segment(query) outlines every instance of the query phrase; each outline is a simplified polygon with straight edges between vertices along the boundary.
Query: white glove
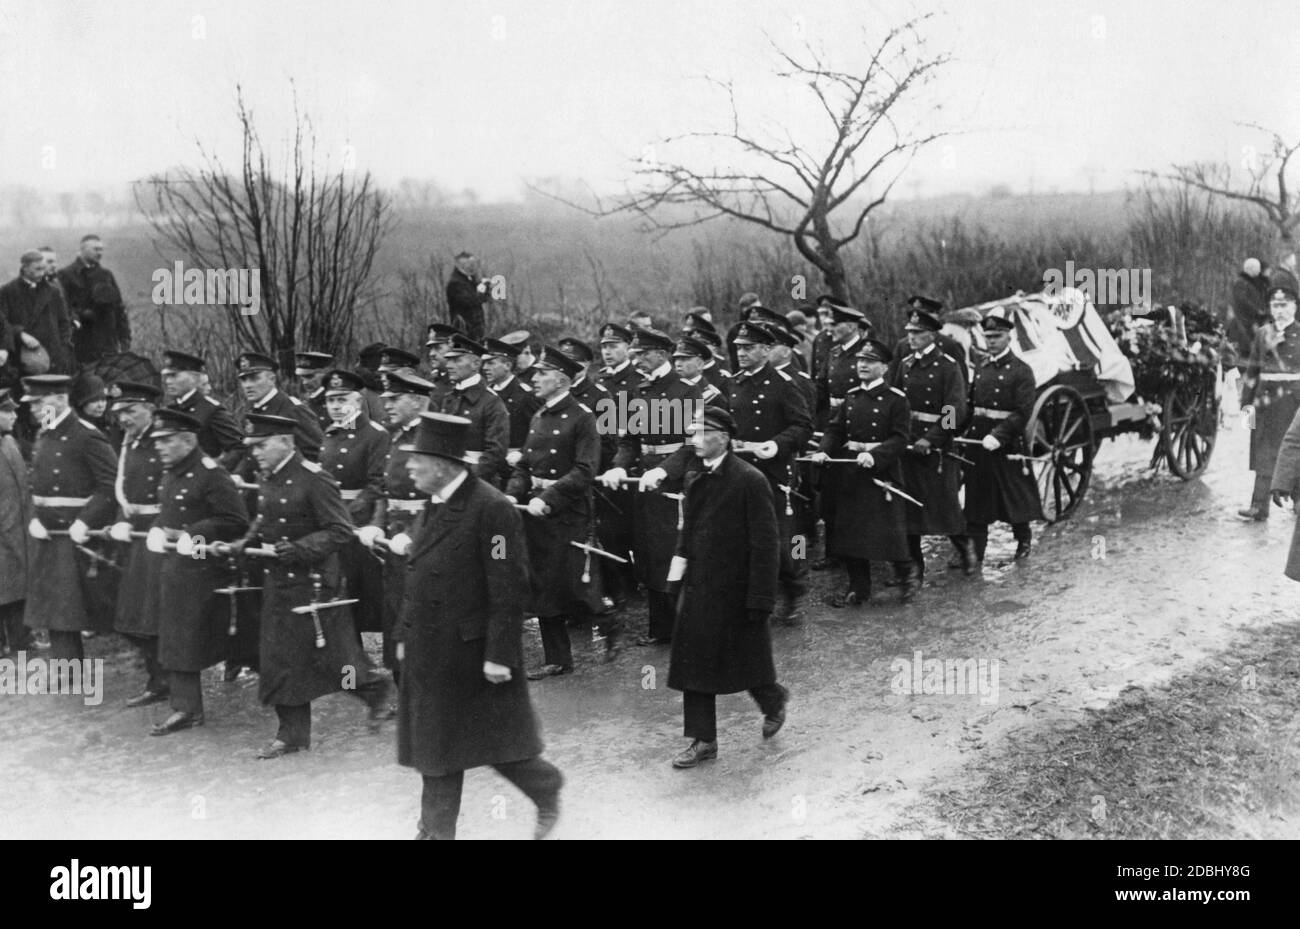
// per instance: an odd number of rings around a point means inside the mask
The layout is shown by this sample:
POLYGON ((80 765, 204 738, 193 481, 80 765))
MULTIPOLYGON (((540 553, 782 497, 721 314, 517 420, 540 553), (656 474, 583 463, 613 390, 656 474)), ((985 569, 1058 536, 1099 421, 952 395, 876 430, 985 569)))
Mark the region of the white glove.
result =
POLYGON ((858 455, 857 460, 858 465, 863 468, 873 468, 875 463, 874 458, 870 452, 863 452, 858 455))
POLYGON ((1001 443, 991 434, 987 434, 981 441, 982 447, 989 452, 997 451, 1001 447, 1001 443))
POLYGON ((384 534, 384 530, 379 526, 367 525, 356 530, 356 534, 361 543, 368 548, 373 548, 377 540, 383 538, 384 534))
POLYGON ((21 340, 24 346, 33 350, 42 346, 38 339, 26 332, 21 333, 21 340))
POLYGON ((684 577, 687 565, 687 559, 680 556, 674 555, 671 559, 668 574, 666 580, 669 582, 681 581, 684 577))
POLYGON ((125 521, 121 521, 112 525, 109 530, 109 534, 110 538, 118 542, 129 543, 131 539, 132 526, 130 522, 125 521))
POLYGON ((392 537, 389 541, 389 548, 392 553, 399 556, 404 556, 409 550, 413 542, 412 538, 405 532, 401 532, 392 537))
POLYGON ((625 469, 618 467, 610 469, 602 475, 598 476, 597 480, 610 489, 617 490, 627 478, 627 473, 625 469))
POLYGON ((510 681, 512 678, 510 667, 485 660, 483 667, 485 678, 491 683, 502 683, 510 681))
POLYGON ((807 456, 813 463, 822 464, 826 462, 829 458, 829 453, 822 451, 818 451, 807 456))
POLYGON ((778 447, 776 441, 767 441, 752 447, 756 457, 763 460, 767 460, 775 457, 778 451, 778 447))
POLYGON ((515 467, 522 458, 522 450, 508 450, 506 457, 507 464, 515 467))
POLYGON ((176 541, 176 552, 183 556, 192 557, 195 551, 194 542, 189 533, 182 531, 176 541))
POLYGON ((40 540, 48 540, 50 537, 48 532, 39 519, 34 517, 29 524, 29 534, 34 538, 40 540))
POLYGON ((150 551, 156 553, 162 553, 166 551, 166 532, 160 527, 155 527, 149 530, 146 539, 146 548, 150 551))
POLYGON ((533 497, 527 505, 527 512, 531 515, 539 517, 550 515, 551 509, 541 497, 533 497))
POLYGON ((0 349, 0 367, 7 363, 9 356, 8 350, 0 349))
POLYGON ((90 541, 89 528, 85 522, 80 519, 76 519, 71 525, 68 530, 70 539, 76 544, 83 545, 90 541))
POLYGON ((667 477, 667 473, 663 468, 655 467, 646 472, 641 477, 639 481, 639 490, 644 492, 656 490, 667 477))

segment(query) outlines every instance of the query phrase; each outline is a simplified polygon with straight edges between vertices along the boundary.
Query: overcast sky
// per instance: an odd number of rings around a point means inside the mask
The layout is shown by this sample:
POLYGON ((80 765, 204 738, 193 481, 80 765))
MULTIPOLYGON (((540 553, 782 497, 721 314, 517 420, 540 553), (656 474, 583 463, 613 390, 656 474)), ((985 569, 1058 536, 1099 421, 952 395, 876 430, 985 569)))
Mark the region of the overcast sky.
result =
MULTIPOLYGON (((193 158, 196 135, 226 154, 238 154, 232 112, 235 83, 243 83, 268 141, 287 127, 291 78, 336 162, 349 151, 385 185, 406 177, 433 177, 454 191, 470 186, 491 199, 516 196, 522 178, 553 175, 585 179, 601 187, 618 183, 647 145, 672 132, 709 127, 722 111, 699 78, 706 73, 736 81, 745 113, 816 134, 816 114, 803 98, 774 82, 768 37, 792 48, 807 38, 846 70, 861 64, 870 39, 920 5, 874 0, 823 2, 464 0, 455 3, 324 0, 51 2, 29 5, 0 1, 0 183, 27 183, 54 190, 123 182, 193 158)), ((1134 171, 1194 158, 1241 160, 1243 148, 1260 141, 1233 121, 1254 121, 1300 135, 1300 37, 1295 0, 1094 0, 969 0, 948 5, 923 27, 931 48, 955 56, 932 89, 944 112, 923 125, 960 132, 918 158, 908 177, 926 194, 1010 184, 1015 190, 1086 189, 1091 168, 1099 188, 1121 187, 1134 171)))

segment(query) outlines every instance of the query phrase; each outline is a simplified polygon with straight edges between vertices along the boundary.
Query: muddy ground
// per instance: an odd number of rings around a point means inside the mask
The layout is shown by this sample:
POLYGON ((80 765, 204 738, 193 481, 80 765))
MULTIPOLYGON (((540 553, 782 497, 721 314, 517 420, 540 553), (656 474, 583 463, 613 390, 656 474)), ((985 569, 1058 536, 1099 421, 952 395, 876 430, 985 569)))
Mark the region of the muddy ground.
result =
MULTIPOLYGON (((1300 630, 1295 620, 1300 587, 1281 575, 1294 520, 1282 511, 1266 524, 1243 524, 1234 515, 1250 494, 1244 430, 1223 431, 1209 473, 1190 484, 1145 471, 1151 444, 1128 438, 1103 444, 1088 499, 1072 520, 1039 533, 1032 559, 1011 567, 1009 535, 995 535, 982 580, 943 570, 947 544, 932 553, 926 590, 909 607, 883 601, 852 613, 816 604, 803 627, 774 631, 778 673, 792 693, 789 722, 775 740, 761 741, 759 715, 746 695, 719 698, 720 760, 695 771, 675 772, 668 764, 680 747, 680 695, 666 688, 667 650, 629 648, 612 665, 596 665, 585 641, 577 674, 532 685, 551 758, 568 778, 557 838, 1299 837, 1300 747, 1296 717, 1300 630), (926 693, 924 660, 983 661, 985 693, 926 693)), ((265 763, 253 754, 274 732, 274 713, 256 703, 256 680, 225 684, 208 671, 206 727, 161 739, 146 734, 167 708, 126 709, 122 702, 143 683, 138 663, 109 638, 92 640, 91 650, 110 657, 104 703, 90 708, 73 697, 0 697, 0 834, 9 837, 259 837, 408 838, 418 817, 419 776, 396 765, 392 726, 368 733, 359 703, 339 694, 316 703, 313 751, 265 763)), ((468 774, 460 829, 463 838, 518 838, 531 831, 530 804, 488 769, 468 774)), ((817 601, 843 580, 815 575, 817 601)), ((527 638, 530 660, 540 658, 535 630, 527 638)))

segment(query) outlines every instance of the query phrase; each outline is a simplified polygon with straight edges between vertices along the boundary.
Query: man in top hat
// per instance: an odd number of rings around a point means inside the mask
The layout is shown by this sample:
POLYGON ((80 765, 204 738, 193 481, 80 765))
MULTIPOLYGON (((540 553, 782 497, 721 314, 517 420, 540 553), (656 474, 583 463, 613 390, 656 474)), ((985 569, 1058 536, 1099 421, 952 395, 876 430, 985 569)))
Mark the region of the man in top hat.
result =
POLYGON ((232 601, 216 591, 233 583, 226 556, 208 547, 237 540, 249 527, 248 512, 242 496, 229 473, 203 451, 197 440, 203 424, 197 417, 176 409, 162 409, 155 412, 149 435, 163 468, 158 508, 145 541, 146 550, 158 561, 157 626, 158 664, 166 671, 167 682, 163 692, 150 688, 136 699, 135 706, 151 702, 166 694, 172 713, 151 728, 151 736, 164 736, 204 724, 201 672, 227 656, 232 601))
MULTIPOLYGON (((530 570, 530 613, 538 617, 544 655, 543 667, 529 674, 530 680, 570 673, 574 665, 566 623, 594 612, 604 612, 599 599, 600 584, 593 585, 593 556, 570 543, 594 544, 592 485, 600 457, 600 440, 594 415, 579 405, 569 392, 574 378, 583 370, 583 365, 553 348, 544 348, 534 367, 534 393, 541 405, 533 418, 523 451, 505 492, 527 506, 524 524, 530 570)), ((615 648, 614 634, 605 636, 607 655, 615 648)))
POLYGON ((1017 543, 1015 561, 1029 556, 1032 536, 1030 521, 1043 519, 1037 484, 1028 462, 1008 460, 1007 453, 1029 454, 1022 439, 1036 399, 1036 382, 1031 368, 1011 351, 1012 321, 995 312, 985 316, 981 324, 990 352, 977 370, 971 388, 972 415, 967 436, 983 444, 965 447, 975 464, 965 470, 965 498, 966 534, 971 538, 978 563, 983 563, 991 521, 1009 522, 1017 543))
POLYGON ((959 499, 961 469, 946 451, 967 420, 967 399, 961 363, 943 353, 935 342, 942 323, 931 313, 923 309, 913 309, 905 327, 910 352, 902 360, 894 358, 894 379, 890 384, 906 393, 911 419, 911 444, 903 462, 903 484, 907 491, 924 503, 923 507, 909 506, 906 512, 909 550, 920 582, 925 578, 921 542, 922 535, 948 535, 959 552, 966 574, 972 574, 979 568, 973 546, 965 534, 965 519, 959 499))
POLYGON ((49 357, 49 373, 71 374, 76 366, 72 343, 72 319, 61 290, 46 278, 45 258, 40 251, 32 250, 21 255, 18 276, 0 287, 0 353, 8 352, 8 361, 0 360, 0 370, 7 365, 17 374, 20 370, 21 351, 43 348, 49 357))
POLYGON ((324 376, 333 366, 334 355, 322 352, 304 351, 295 353, 295 368, 294 373, 300 384, 299 396, 312 412, 323 431, 331 421, 325 407, 325 394, 321 382, 324 376))
POLYGON ((253 413, 248 415, 245 440, 259 468, 258 518, 243 541, 247 545, 258 542, 276 551, 265 570, 260 645, 259 700, 274 706, 280 723, 275 738, 258 752, 258 759, 273 759, 311 747, 311 701, 343 689, 366 702, 372 724, 387 717, 388 681, 374 672, 357 636, 349 608, 323 606, 311 612, 294 611, 340 597, 341 574, 338 553, 353 537, 353 527, 337 485, 319 465, 305 459, 295 447, 298 418, 253 413))
POLYGON ((409 557, 409 580, 401 627, 403 668, 398 713, 398 763, 418 770, 424 779, 417 839, 455 839, 465 770, 488 764, 527 795, 538 808, 535 838, 544 838, 556 824, 563 778, 558 770, 541 757, 543 745, 523 673, 522 626, 529 595, 527 549, 520 515, 508 497, 476 476, 464 460, 473 425, 465 418, 427 412, 413 442, 403 446, 411 479, 430 502, 414 530, 415 540, 409 557))
POLYGON ((1296 324, 1297 292, 1290 284, 1271 289, 1269 296, 1270 321, 1260 326, 1255 335, 1243 378, 1241 406, 1251 432, 1249 465, 1256 476, 1250 505, 1237 513, 1241 518, 1250 521, 1265 521, 1269 516, 1270 485, 1280 445, 1288 427, 1300 406, 1300 325, 1296 324))
POLYGON ((362 394, 367 414, 372 421, 382 424, 386 422, 386 415, 381 397, 383 387, 379 370, 382 354, 387 346, 382 341, 365 345, 358 354, 358 363, 354 372, 361 377, 365 385, 362 394))
POLYGON ((111 447, 102 433, 75 415, 69 400, 71 377, 49 374, 23 378, 24 397, 40 425, 30 469, 34 514, 27 529, 34 542, 30 550, 29 575, 24 621, 29 628, 49 630, 52 659, 82 659, 83 653, 81 631, 108 632, 112 627, 112 611, 96 609, 86 575, 91 561, 83 550, 91 531, 109 523, 115 510, 114 485, 116 465, 111 447))
POLYGON ((648 629, 637 641, 639 645, 668 644, 671 640, 675 609, 666 576, 680 521, 680 507, 663 493, 678 493, 689 459, 685 430, 695 410, 704 406, 700 387, 687 385, 673 372, 669 357, 674 343, 668 335, 651 330, 638 330, 630 349, 631 358, 643 376, 629 402, 629 419, 621 433, 613 467, 600 476, 601 483, 612 491, 630 482, 637 484, 633 521, 635 561, 638 578, 648 589, 648 629), (630 472, 637 471, 640 477, 630 481, 630 472))
POLYGON ((29 541, 27 527, 32 516, 27 465, 12 434, 17 421, 18 405, 9 388, 0 389, 0 656, 30 648, 32 633, 23 623, 27 585, 29 541))
POLYGON ((516 364, 520 351, 518 346, 496 339, 488 339, 483 342, 486 351, 482 365, 482 374, 489 388, 505 405, 508 416, 507 452, 501 475, 501 485, 508 481, 522 454, 523 446, 528 437, 531 420, 540 403, 533 395, 532 390, 521 378, 515 376, 516 364))
MULTIPOLYGON (((321 383, 330 423, 326 430, 320 463, 323 471, 339 483, 341 495, 354 525, 361 528, 372 524, 378 503, 384 497, 384 477, 391 445, 389 431, 367 416, 362 398, 363 382, 359 375, 342 369, 334 369, 325 373, 321 383)), ((348 596, 361 599, 353 612, 357 632, 384 632, 383 563, 354 536, 339 554, 348 596)))
POLYGON ((906 453, 910 432, 910 410, 903 391, 887 385, 884 378, 892 354, 883 343, 865 338, 856 355, 859 384, 847 392, 845 402, 836 410, 813 458, 825 464, 827 458, 856 459, 854 464, 831 464, 839 476, 834 484, 836 520, 828 529, 827 550, 844 563, 848 576, 848 589, 829 598, 834 607, 860 606, 871 599, 871 561, 892 562, 904 602, 913 599, 917 585, 907 546, 905 506, 914 506, 876 482, 902 487, 901 460, 906 453))
POLYGON ((174 350, 166 350, 163 354, 161 376, 168 407, 188 413, 198 418, 201 424, 198 436, 200 447, 205 455, 220 460, 228 466, 242 457, 242 433, 229 410, 203 393, 200 388, 206 362, 197 356, 174 350))
POLYGON ((302 401, 280 391, 277 385, 277 365, 269 356, 247 351, 237 358, 237 378, 247 406, 246 413, 294 418, 300 425, 295 434, 299 449, 309 461, 318 461, 324 433, 313 411, 302 401))
POLYGON ((727 407, 734 418, 735 430, 732 449, 741 459, 755 466, 769 482, 780 540, 780 582, 781 602, 774 618, 785 623, 796 623, 802 616, 800 604, 807 588, 806 540, 802 545, 794 537, 795 458, 801 454, 812 433, 812 417, 798 386, 789 374, 775 369, 767 362, 776 336, 763 324, 751 322, 739 325, 734 343, 741 368, 730 381, 727 407))
POLYGON ((706 403, 725 407, 727 403, 726 394, 704 377, 704 366, 713 358, 711 346, 698 339, 685 335, 676 342, 672 357, 675 372, 684 384, 691 386, 698 386, 706 403))
POLYGON ((160 512, 159 487, 163 477, 163 465, 151 435, 154 415, 160 403, 161 391, 150 384, 121 382, 112 406, 123 436, 118 458, 115 491, 118 509, 117 520, 108 531, 111 539, 129 546, 124 562, 116 605, 114 628, 137 648, 144 660, 147 677, 143 690, 126 701, 129 707, 143 706, 166 698, 168 687, 165 673, 158 661, 157 652, 160 611, 159 600, 159 578, 162 556, 146 549, 144 535, 160 512))
POLYGON ((772 738, 785 723, 789 693, 776 679, 768 622, 775 601, 780 541, 768 478, 730 451, 737 434, 734 418, 721 407, 706 407, 691 426, 690 446, 703 467, 689 472, 685 485, 684 518, 668 579, 683 591, 672 639, 668 686, 683 693, 684 735, 693 742, 673 760, 673 768, 686 769, 717 757, 716 695, 748 691, 763 712, 762 738, 772 738))
POLYGON ((471 252, 463 251, 454 257, 455 266, 446 284, 446 295, 450 322, 458 327, 463 333, 476 342, 482 339, 485 331, 485 307, 491 299, 490 283, 479 276, 478 260, 471 252))
POLYGON ((483 345, 462 335, 453 336, 444 354, 453 387, 443 399, 441 411, 451 415, 461 416, 471 420, 468 454, 473 458, 476 475, 497 487, 502 484, 502 473, 506 463, 510 427, 509 414, 503 401, 486 386, 481 371, 482 358, 488 351, 483 345))

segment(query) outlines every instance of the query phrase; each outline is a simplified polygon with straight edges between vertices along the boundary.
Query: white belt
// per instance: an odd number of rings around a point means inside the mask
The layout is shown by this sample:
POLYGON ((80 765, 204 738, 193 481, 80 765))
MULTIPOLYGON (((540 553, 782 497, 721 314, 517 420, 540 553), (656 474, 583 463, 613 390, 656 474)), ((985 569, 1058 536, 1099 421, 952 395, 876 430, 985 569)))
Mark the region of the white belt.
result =
POLYGON ((517 448, 508 448, 508 453, 516 453, 522 455, 524 449, 521 447, 517 448))
POLYGON ((844 403, 844 398, 839 398, 831 397, 829 401, 830 407, 833 409, 837 408, 844 403))
POLYGON ((977 406, 973 409, 975 414, 986 418, 1002 420, 1008 418, 1013 415, 1015 411, 999 410, 977 406))
POLYGON ((846 448, 851 451, 860 452, 869 452, 880 446, 881 442, 867 442, 847 441, 846 448))
POLYGON ((752 442, 737 440, 732 440, 732 451, 744 453, 751 453, 755 452, 766 443, 762 442, 752 442))
POLYGON ((363 491, 363 489, 340 489, 341 496, 344 501, 353 501, 359 498, 360 495, 363 491))
POLYGON ((73 497, 47 496, 33 495, 33 505, 43 507, 83 507, 89 503, 92 497, 73 497))
POLYGON ((531 479, 533 489, 546 489, 552 487, 557 483, 557 479, 549 479, 533 476, 531 479))
POLYGON ((422 499, 413 500, 397 499, 389 498, 387 502, 389 510, 397 512, 413 514, 418 514, 422 512, 427 501, 422 499))
POLYGON ((667 455, 677 451, 683 447, 685 443, 679 442, 660 445, 654 445, 641 443, 640 447, 642 454, 667 455))
POLYGON ((137 504, 127 503, 124 507, 124 513, 127 517, 153 515, 158 515, 161 510, 161 504, 137 504))
POLYGON ((1261 381, 1282 382, 1289 382, 1300 381, 1300 373, 1265 372, 1260 374, 1261 381))
POLYGON ((464 460, 470 464, 477 464, 481 462, 483 454, 482 451, 467 451, 464 454, 464 460))
POLYGON ((921 422, 930 423, 939 422, 941 418, 940 414, 935 414, 920 412, 911 412, 910 417, 921 422))

